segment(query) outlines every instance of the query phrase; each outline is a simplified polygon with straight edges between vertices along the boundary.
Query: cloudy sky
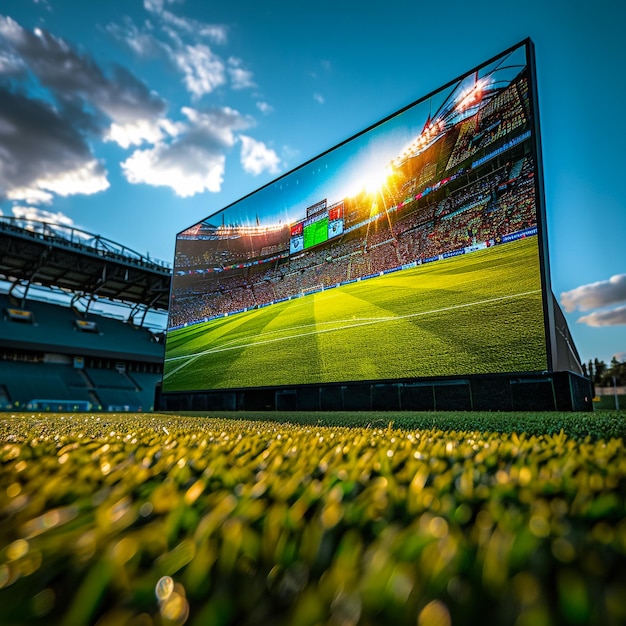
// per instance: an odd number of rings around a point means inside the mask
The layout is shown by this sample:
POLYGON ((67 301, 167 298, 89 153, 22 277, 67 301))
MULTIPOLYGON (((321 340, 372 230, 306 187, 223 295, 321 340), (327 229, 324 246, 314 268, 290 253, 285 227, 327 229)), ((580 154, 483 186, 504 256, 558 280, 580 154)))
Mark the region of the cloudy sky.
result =
POLYGON ((536 50, 552 287, 561 302, 582 358, 626 359, 626 209, 622 182, 626 128, 619 114, 626 99, 623 69, 626 46, 621 30, 626 20, 626 7, 621 1, 531 0, 504 10, 497 0, 476 0, 469 10, 466 2, 451 0, 444 7, 403 0, 394 3, 317 0, 313 3, 282 1, 124 0, 86 3, 81 0, 4 0, 0 8, 0 211, 7 216, 39 218, 75 226, 163 260, 172 261, 176 233, 337 144, 530 35, 536 50))

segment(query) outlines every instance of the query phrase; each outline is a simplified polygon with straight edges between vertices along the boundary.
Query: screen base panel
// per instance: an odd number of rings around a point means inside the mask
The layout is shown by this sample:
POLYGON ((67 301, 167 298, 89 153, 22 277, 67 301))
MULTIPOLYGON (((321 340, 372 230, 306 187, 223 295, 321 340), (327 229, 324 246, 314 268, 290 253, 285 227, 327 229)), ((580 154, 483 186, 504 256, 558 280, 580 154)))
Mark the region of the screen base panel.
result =
POLYGON ((199 392, 163 392, 157 386, 154 410, 169 411, 389 411, 393 410, 426 411, 593 411, 592 388, 589 380, 577 374, 563 371, 537 374, 504 374, 424 379, 397 382, 345 383, 288 387, 203 391, 199 392))

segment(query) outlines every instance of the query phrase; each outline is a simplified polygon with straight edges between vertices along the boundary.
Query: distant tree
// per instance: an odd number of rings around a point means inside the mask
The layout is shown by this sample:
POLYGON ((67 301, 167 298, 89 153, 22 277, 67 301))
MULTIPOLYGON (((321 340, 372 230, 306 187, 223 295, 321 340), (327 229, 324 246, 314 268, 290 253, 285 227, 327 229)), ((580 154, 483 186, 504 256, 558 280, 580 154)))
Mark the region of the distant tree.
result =
POLYGON ((604 376, 607 370, 607 367, 605 362, 596 358, 594 360, 594 376, 593 380, 596 385, 602 386, 604 376))
POLYGON ((614 355, 611 361, 607 374, 609 378, 609 384, 613 384, 613 377, 615 377, 615 381, 616 385, 621 386, 626 384, 626 361, 620 363, 614 355))
POLYGON ((594 359, 592 363, 591 359, 586 368, 583 364, 583 370, 593 382, 596 385, 600 387, 609 387, 613 386, 613 377, 617 386, 622 386, 626 385, 626 361, 620 363, 614 355, 608 367, 603 360, 594 359))

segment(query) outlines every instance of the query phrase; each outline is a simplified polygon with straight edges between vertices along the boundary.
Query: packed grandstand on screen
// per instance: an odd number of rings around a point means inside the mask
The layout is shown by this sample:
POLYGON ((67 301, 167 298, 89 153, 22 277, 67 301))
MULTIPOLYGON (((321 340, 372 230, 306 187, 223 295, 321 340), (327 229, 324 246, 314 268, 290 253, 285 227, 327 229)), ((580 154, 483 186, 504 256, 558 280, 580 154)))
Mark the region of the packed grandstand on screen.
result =
POLYGON ((342 200, 343 221, 339 235, 303 252, 290 253, 289 225, 253 226, 215 226, 208 222, 195 225, 179 236, 176 255, 169 327, 174 328, 219 316, 261 306, 323 288, 434 260, 453 253, 497 244, 518 233, 531 233, 536 221, 534 162, 525 145, 529 136, 527 129, 529 108, 527 79, 523 71, 509 86, 481 104, 480 81, 463 96, 473 113, 458 120, 459 106, 444 111, 438 120, 428 120, 420 136, 391 162, 390 176, 377 194, 365 191, 342 200), (505 146, 511 159, 503 164, 496 158, 505 146), (482 158, 472 163, 473 156, 482 154, 482 158))

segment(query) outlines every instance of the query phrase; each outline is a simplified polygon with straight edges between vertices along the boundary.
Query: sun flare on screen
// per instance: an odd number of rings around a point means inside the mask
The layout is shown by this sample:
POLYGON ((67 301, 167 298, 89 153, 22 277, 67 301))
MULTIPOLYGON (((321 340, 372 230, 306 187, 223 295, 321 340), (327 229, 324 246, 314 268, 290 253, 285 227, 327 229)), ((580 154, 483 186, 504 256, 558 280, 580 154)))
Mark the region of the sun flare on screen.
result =
POLYGON ((383 170, 374 170, 368 174, 367 178, 363 181, 363 187, 368 194, 373 195, 382 189, 386 185, 388 180, 392 174, 392 169, 390 166, 386 166, 383 170))

